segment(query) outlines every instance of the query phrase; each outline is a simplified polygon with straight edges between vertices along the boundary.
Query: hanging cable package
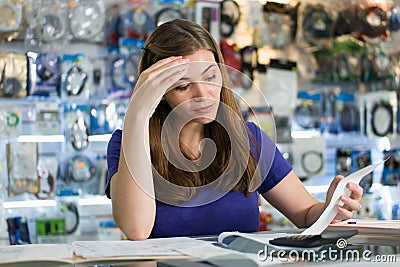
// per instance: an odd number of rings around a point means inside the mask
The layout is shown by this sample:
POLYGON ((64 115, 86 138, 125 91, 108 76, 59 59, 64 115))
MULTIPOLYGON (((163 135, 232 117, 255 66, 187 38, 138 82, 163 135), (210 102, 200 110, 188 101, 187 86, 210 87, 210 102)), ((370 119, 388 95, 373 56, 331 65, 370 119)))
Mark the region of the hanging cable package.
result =
POLYGON ((78 152, 80 153, 73 153, 65 157, 63 161, 60 164, 58 176, 60 178, 57 182, 57 189, 61 191, 66 189, 75 190, 79 192, 79 194, 101 194, 104 192, 99 192, 99 185, 98 172, 97 167, 92 158, 88 153, 78 152))
POLYGON ((227 38, 231 37, 233 35, 241 17, 241 13, 239 4, 234 0, 222 0, 221 3, 220 10, 221 14, 220 31, 222 37, 227 38))
POLYGON ((29 74, 29 78, 28 95, 33 96, 59 96, 59 63, 58 56, 53 53, 47 53, 28 51, 27 54, 28 62, 29 66, 28 70, 29 74))
POLYGON ((109 47, 107 58, 107 72, 110 78, 106 84, 107 92, 107 99, 114 99, 129 98, 133 91, 138 75, 138 67, 142 51, 141 48, 144 44, 145 41, 126 38, 121 38, 120 41, 121 45, 118 47, 109 47))
POLYGON ((122 36, 126 38, 132 38, 138 40, 145 40, 151 32, 155 29, 155 25, 154 16, 152 16, 151 6, 148 1, 125 1, 122 6, 121 10, 123 14, 120 14, 121 20, 122 36))
POLYGON ((19 38, 23 29, 23 23, 24 21, 23 16, 23 12, 24 0, 8 0, 6 1, 1 1, 0 4, 0 42, 9 42, 14 39, 19 38))
POLYGON ((352 0, 354 1, 341 1, 336 8, 338 13, 337 16, 334 34, 335 38, 337 36, 349 35, 351 34, 358 29, 359 25, 358 26, 359 21, 357 17, 357 6, 356 1, 352 0))
POLYGON ((334 62, 333 81, 360 81, 363 75, 364 67, 362 63, 365 55, 365 48, 363 43, 353 37, 349 36, 341 36, 336 39, 334 46, 334 62))
POLYGON ((336 147, 335 160, 335 167, 336 165, 335 172, 336 175, 341 175, 345 177, 349 175, 350 175, 351 171, 352 162, 351 153, 351 148, 347 147, 338 147, 337 149, 336 147))
POLYGON ((295 155, 293 168, 298 176, 302 179, 306 179, 312 176, 321 175, 325 174, 325 162, 326 158, 325 151, 326 150, 325 139, 321 136, 314 136, 309 138, 293 138, 293 155, 295 155))
POLYGON ((305 47, 313 47, 315 46, 325 48, 331 47, 330 46, 336 26, 337 12, 333 6, 335 3, 319 0, 306 0, 308 1, 303 1, 299 8, 298 25, 296 37, 297 43, 305 47))
POLYGON ((397 95, 395 91, 378 91, 359 95, 360 113, 360 120, 362 128, 361 129, 367 137, 396 137, 397 120, 395 119, 397 115, 397 95))
POLYGON ((85 150, 89 145, 89 139, 90 121, 88 113, 89 111, 89 105, 86 104, 78 105, 75 103, 73 104, 66 104, 64 107, 64 120, 66 121, 65 130, 65 135, 70 145, 72 145, 68 147, 73 149, 71 150, 80 151, 85 150))
POLYGON ((378 46, 372 45, 367 46, 367 55, 364 60, 365 64, 364 65, 364 81, 378 81, 391 80, 395 74, 395 68, 397 63, 393 54, 393 48, 391 43, 387 42, 381 42, 378 46))
POLYGON ((288 48, 290 44, 292 44, 295 35, 296 29, 296 23, 294 19, 293 13, 296 12, 297 7, 290 4, 280 3, 275 2, 271 1, 267 1, 263 7, 263 18, 266 24, 267 30, 269 34, 264 38, 267 38, 267 44, 274 49, 283 49, 288 48))
POLYGON ((50 199, 54 198, 56 189, 56 182, 58 167, 58 159, 56 153, 40 153, 39 156, 37 169, 39 178, 39 193, 35 194, 36 198, 41 199, 50 199))
POLYGON ((67 1, 55 0, 27 0, 25 7, 25 13, 26 21, 28 26, 26 32, 25 43, 28 47, 47 46, 65 46, 69 41, 69 37, 68 14, 69 6, 67 1))
POLYGON ((383 185, 392 186, 396 186, 400 185, 400 148, 396 147, 389 150, 387 150, 383 151, 384 158, 387 159, 384 164, 384 167, 382 172, 381 183, 383 185))
POLYGON ((184 0, 160 0, 151 5, 153 10, 154 9, 153 13, 154 13, 155 26, 157 27, 165 23, 174 19, 180 19, 178 18, 187 19, 188 17, 188 12, 187 7, 184 0))
POLYGON ((354 33, 357 38, 366 42, 371 43, 378 43, 386 39, 389 35, 389 22, 388 13, 389 9, 392 4, 392 0, 360 0, 358 4, 357 12, 356 14, 358 22, 358 28, 354 33))
POLYGON ((61 129, 60 112, 58 103, 52 101, 40 102, 39 101, 35 103, 34 113, 35 111, 35 121, 34 130, 36 133, 46 135, 59 134, 61 133, 61 129))
POLYGON ((90 108, 90 131, 92 135, 101 134, 110 134, 116 129, 117 129, 119 117, 117 111, 115 102, 103 101, 99 103, 93 103, 90 108))
POLYGON ((29 229, 28 218, 25 216, 16 216, 14 217, 10 217, 6 219, 9 240, 9 244, 12 245, 24 245, 33 243, 31 241, 29 229))
POLYGON ((322 115, 322 99, 321 94, 311 92, 299 91, 297 95, 296 105, 293 112, 293 117, 292 130, 296 131, 297 130, 315 130, 319 129, 321 124, 320 119, 322 115))
POLYGON ((39 180, 37 171, 38 155, 38 143, 30 142, 12 142, 7 144, 6 148, 7 150, 8 183, 8 193, 9 197, 10 197, 24 193, 38 194, 39 190, 39 180))
POLYGON ((77 40, 89 42, 104 42, 104 30, 106 18, 105 15, 105 7, 103 1, 99 0, 79 0, 77 1, 70 1, 70 7, 68 16, 69 28, 73 40, 77 40))
POLYGON ((320 129, 321 133, 325 133, 338 134, 340 128, 338 118, 334 115, 336 115, 336 102, 338 93, 342 88, 333 86, 333 87, 329 86, 322 89, 323 93, 322 102, 322 114, 320 120, 320 129))
POLYGON ((19 108, 12 104, 4 103, 2 103, 0 107, 0 140, 3 139, 16 138, 21 132, 21 112, 19 108))
POLYGON ((356 103, 356 99, 354 94, 342 92, 337 95, 335 103, 335 120, 338 122, 339 132, 355 132, 359 131, 360 127, 359 122, 359 111, 356 103))
POLYGON ((85 54, 80 53, 71 55, 65 54, 60 57, 60 73, 61 77, 60 84, 61 97, 64 99, 84 100, 89 98, 90 92, 92 88, 91 66, 89 61, 85 54))
POLYGON ((11 53, 0 53, 0 97, 19 98, 27 96, 27 60, 25 55, 17 53, 9 52, 11 53))

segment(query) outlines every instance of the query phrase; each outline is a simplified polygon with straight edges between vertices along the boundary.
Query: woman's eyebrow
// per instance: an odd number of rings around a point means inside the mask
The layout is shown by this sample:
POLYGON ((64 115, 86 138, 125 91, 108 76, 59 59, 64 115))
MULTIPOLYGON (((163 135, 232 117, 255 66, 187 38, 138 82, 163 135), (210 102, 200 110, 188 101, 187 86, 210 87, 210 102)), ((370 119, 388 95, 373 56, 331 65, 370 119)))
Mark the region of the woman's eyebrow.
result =
POLYGON ((215 64, 212 64, 206 68, 201 74, 202 75, 207 72, 207 71, 213 67, 217 67, 216 66, 215 64))
MULTIPOLYGON (((202 75, 204 74, 209 70, 214 67, 216 67, 216 64, 212 64, 208 66, 201 74, 202 75)), ((180 80, 180 81, 189 80, 191 79, 187 77, 182 77, 180 80)))

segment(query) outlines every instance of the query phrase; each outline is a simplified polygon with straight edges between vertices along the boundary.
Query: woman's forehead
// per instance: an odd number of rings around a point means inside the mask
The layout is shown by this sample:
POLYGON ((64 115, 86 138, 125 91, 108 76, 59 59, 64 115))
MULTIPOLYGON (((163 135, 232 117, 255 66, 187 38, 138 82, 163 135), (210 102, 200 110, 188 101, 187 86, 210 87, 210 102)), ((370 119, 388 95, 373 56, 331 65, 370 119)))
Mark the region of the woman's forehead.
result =
POLYGON ((198 61, 202 61, 215 62, 215 60, 213 52, 206 50, 201 49, 192 54, 183 56, 183 58, 186 58, 193 62, 198 61))

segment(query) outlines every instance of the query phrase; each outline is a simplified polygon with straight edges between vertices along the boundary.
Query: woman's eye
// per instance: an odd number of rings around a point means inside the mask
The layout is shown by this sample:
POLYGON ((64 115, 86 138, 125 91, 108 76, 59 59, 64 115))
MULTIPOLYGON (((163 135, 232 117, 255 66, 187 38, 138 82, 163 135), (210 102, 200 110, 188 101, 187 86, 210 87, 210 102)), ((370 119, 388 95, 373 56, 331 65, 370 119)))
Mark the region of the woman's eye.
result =
POLYGON ((190 84, 191 83, 187 83, 185 84, 180 85, 174 88, 177 90, 182 91, 183 91, 189 88, 190 84))
POLYGON ((216 75, 215 74, 205 79, 205 81, 211 81, 216 79, 216 75))

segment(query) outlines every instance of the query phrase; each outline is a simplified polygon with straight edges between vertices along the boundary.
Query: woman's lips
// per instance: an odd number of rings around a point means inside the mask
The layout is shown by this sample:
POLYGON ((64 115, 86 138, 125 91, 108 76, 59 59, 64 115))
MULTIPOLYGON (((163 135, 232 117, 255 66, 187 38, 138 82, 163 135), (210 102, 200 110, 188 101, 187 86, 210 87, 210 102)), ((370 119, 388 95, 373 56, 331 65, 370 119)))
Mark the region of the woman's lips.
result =
POLYGON ((196 112, 204 113, 208 113, 210 110, 211 112, 211 110, 213 106, 213 104, 209 105, 195 109, 193 110, 196 112))

